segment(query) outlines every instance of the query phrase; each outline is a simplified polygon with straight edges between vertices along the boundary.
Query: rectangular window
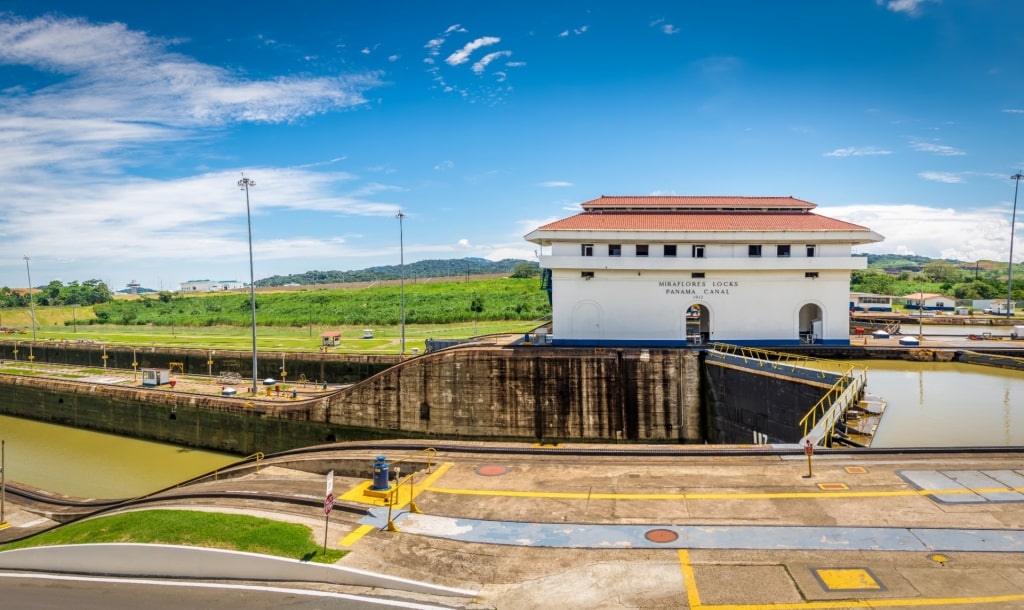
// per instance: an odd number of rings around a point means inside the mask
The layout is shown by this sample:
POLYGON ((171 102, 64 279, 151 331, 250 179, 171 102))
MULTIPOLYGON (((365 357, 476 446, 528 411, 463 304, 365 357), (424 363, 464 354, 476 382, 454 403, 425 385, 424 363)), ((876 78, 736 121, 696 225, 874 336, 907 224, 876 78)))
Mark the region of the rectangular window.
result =
POLYGON ((778 257, 789 257, 791 252, 791 245, 778 245, 776 248, 778 257))
POLYGON ((760 257, 762 253, 762 245, 748 245, 748 257, 760 257))
POLYGON ((696 279, 701 279, 705 278, 705 273, 703 272, 695 272, 691 273, 691 278, 696 279))
POLYGON ((806 272, 805 274, 805 278, 808 278, 815 279, 819 277, 819 273, 817 272, 806 272))
POLYGON ((593 256, 593 244, 581 244, 581 256, 588 257, 593 256))
POLYGON ((621 256, 621 244, 608 244, 608 256, 615 257, 621 256))
POLYGON ((582 271, 581 273, 581 277, 586 280, 589 280, 594 278, 594 272, 592 271, 582 271))
POLYGON ((649 250, 649 246, 646 244, 636 244, 636 256, 640 257, 644 257, 648 256, 649 250))
POLYGON ((677 256, 677 246, 674 244, 666 244, 663 248, 663 257, 673 257, 677 256))
POLYGON ((816 253, 816 246, 814 245, 807 245, 806 248, 806 255, 808 258, 815 257, 816 253))
POLYGON ((705 245, 692 245, 692 258, 705 258, 705 245))

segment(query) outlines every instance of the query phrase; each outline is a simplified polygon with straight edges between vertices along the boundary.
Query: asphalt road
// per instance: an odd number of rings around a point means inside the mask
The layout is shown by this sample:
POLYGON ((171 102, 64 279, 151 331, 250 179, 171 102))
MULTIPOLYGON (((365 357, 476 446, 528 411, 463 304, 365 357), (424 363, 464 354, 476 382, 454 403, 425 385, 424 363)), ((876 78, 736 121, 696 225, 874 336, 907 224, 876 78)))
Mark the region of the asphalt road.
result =
MULTIPOLYGON (((17 575, 0 573, 0 607, 21 610, 52 610, 56 608, 68 608, 76 610, 181 610, 219 610, 226 609, 265 610, 284 609, 289 610, 354 609, 379 608, 392 605, 385 599, 334 592, 271 586, 224 583, 200 583, 165 580, 121 579, 43 575, 17 575)), ((398 607, 413 608, 437 608, 432 605, 410 604, 406 602, 398 607)))

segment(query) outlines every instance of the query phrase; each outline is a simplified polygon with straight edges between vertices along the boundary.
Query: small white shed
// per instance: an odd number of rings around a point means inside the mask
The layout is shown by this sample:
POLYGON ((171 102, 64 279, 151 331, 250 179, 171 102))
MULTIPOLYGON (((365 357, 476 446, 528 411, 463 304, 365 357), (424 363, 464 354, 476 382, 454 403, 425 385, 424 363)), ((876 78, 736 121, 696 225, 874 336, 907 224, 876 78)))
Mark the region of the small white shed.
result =
POLYGON ((170 369, 161 369, 145 368, 141 369, 143 386, 157 386, 169 383, 170 379, 170 369))

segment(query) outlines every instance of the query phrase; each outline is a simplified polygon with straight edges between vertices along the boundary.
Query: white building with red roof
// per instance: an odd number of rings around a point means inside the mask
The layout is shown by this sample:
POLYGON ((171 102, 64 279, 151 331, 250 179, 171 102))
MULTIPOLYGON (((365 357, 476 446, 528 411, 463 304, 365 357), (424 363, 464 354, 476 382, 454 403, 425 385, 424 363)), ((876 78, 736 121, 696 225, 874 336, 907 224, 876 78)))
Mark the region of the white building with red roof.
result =
POLYGON ((718 341, 746 345, 779 346, 809 343, 832 345, 849 345, 849 283, 851 270, 866 268, 866 257, 852 257, 853 246, 881 241, 883 237, 868 228, 811 212, 817 205, 791 197, 677 196, 604 196, 581 204, 582 213, 541 226, 525 237, 541 247, 540 266, 549 272, 553 314, 552 343, 558 345, 599 346, 679 346, 718 341))

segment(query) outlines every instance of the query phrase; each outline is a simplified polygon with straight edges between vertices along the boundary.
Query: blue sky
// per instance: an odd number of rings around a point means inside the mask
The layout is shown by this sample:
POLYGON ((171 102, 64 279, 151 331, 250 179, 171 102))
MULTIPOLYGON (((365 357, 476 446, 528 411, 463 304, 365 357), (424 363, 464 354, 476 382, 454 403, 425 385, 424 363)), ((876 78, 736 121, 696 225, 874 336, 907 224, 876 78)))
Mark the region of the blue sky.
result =
MULTIPOLYGON (((887 239, 861 251, 1006 261, 1015 173, 1024 166, 1023 6, 1016 0, 909 0, 650 2, 521 2, 503 6, 474 2, 176 2, 0 0, 0 285, 26 286, 25 255, 30 256, 33 284, 99 278, 117 290, 133 279, 150 288, 175 289, 186 279, 249 280, 245 194, 236 185, 243 172, 256 183, 250 194, 256 278, 319 269, 353 269, 400 262, 398 210, 402 209, 405 262, 431 258, 533 258, 535 248, 521 237, 541 224, 574 213, 578 203, 603 195, 790 195, 816 203, 822 213, 867 226, 887 239)), ((1020 229, 1013 259, 1024 260, 1020 229)))

